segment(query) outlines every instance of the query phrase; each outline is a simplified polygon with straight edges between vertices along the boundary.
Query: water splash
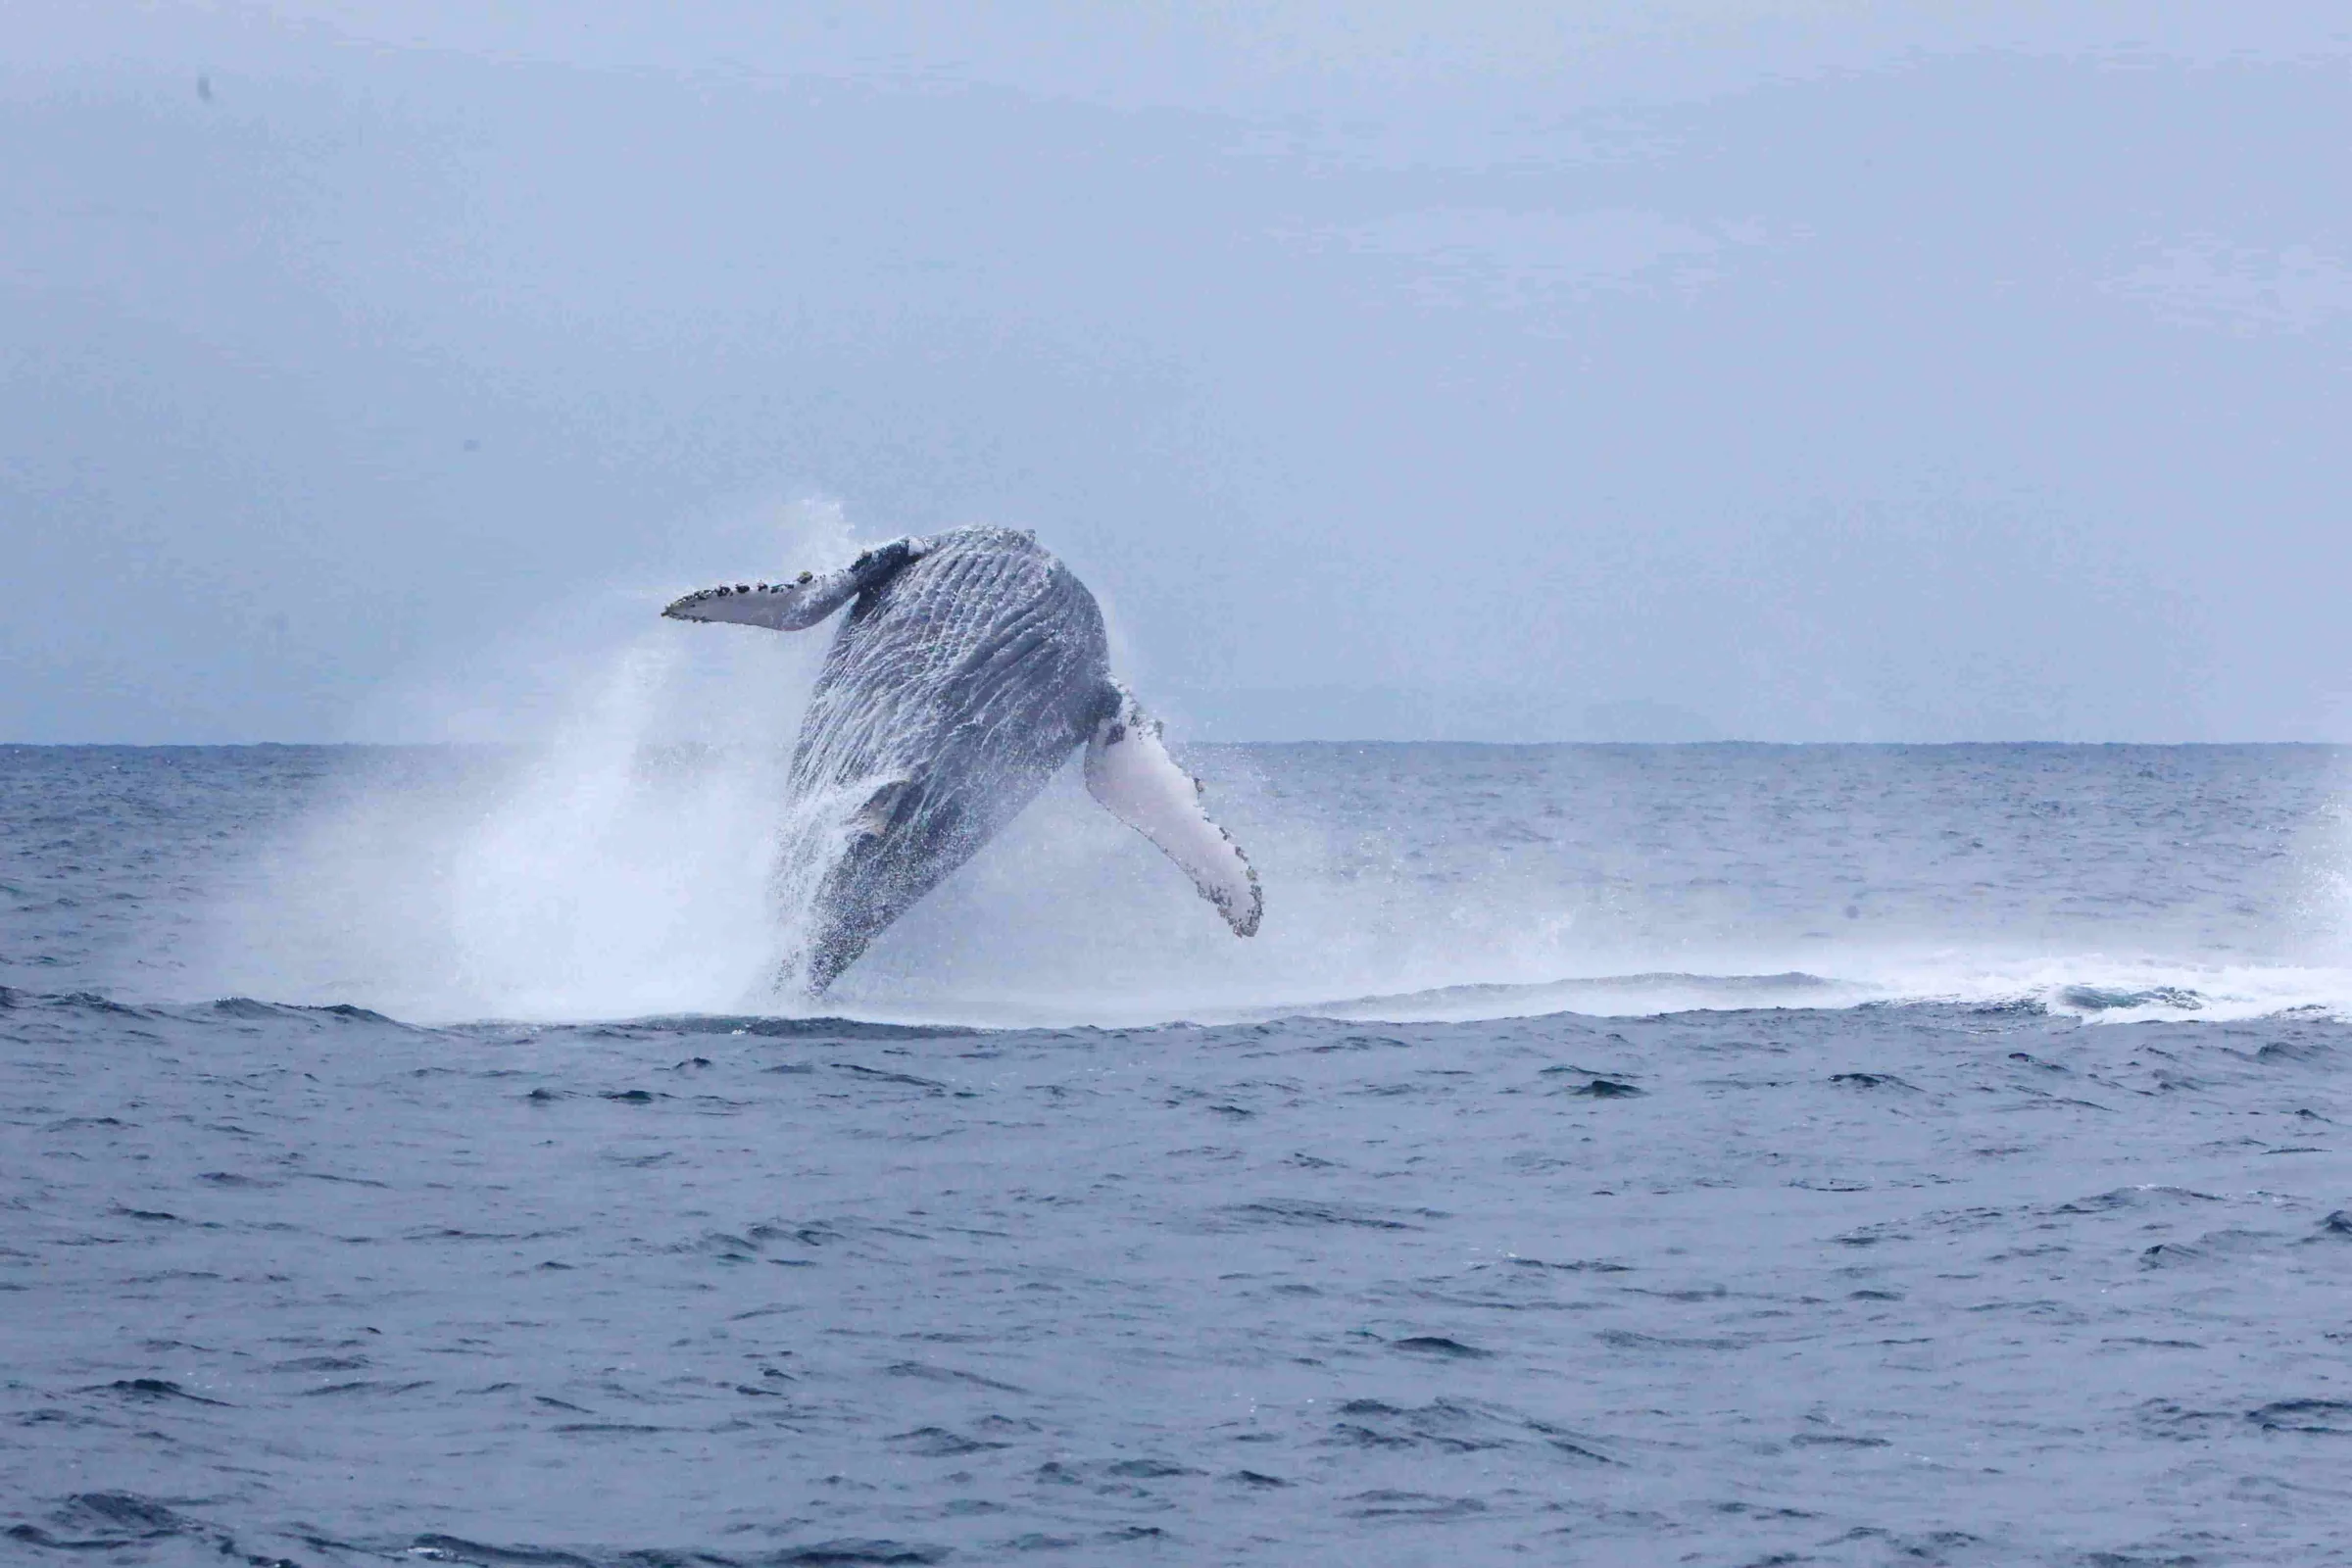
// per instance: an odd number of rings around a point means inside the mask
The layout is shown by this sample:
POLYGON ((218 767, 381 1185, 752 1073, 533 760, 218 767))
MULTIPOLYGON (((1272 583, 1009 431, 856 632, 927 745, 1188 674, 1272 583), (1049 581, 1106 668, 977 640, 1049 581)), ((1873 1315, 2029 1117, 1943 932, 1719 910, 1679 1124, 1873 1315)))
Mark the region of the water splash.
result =
MULTIPOLYGON (((786 760, 826 639, 745 631, 703 636, 656 618, 671 586, 717 578, 710 566, 667 583, 585 595, 475 651, 470 689, 451 674, 416 680, 399 695, 406 716, 389 727, 452 744, 360 760, 337 789, 222 889, 208 950, 194 966, 200 987, 302 1002, 371 997, 389 1010, 419 1019, 612 1017, 662 1011, 778 1006, 778 965, 795 947, 811 872, 782 853, 791 843, 821 859, 821 846, 781 816, 786 760)), ((772 521, 767 546, 709 552, 723 565, 744 558, 819 563, 854 552, 837 508, 796 507, 772 521)))
POLYGON ((764 872, 777 854, 773 802, 782 790, 777 744, 790 730, 771 731, 728 752, 719 766, 702 745, 651 745, 663 700, 679 684, 680 654, 648 636, 619 657, 596 702, 563 734, 510 774, 490 810, 446 849, 450 928, 462 957, 457 989, 491 1003, 494 1012, 560 1017, 587 1004, 608 1014, 668 1009, 760 995, 775 933, 764 872))
MULTIPOLYGON (((2342 869, 2352 835, 2332 759, 2293 749, 1208 747, 1188 754, 1216 812, 1259 865, 1268 901, 1261 934, 1239 943, 1159 852, 1096 807, 1068 767, 1001 836, 887 931, 827 995, 822 1009, 909 1022, 1116 1025, 1314 1012, 1407 1019, 1935 1001, 2035 1008, 2103 1023, 2184 1015, 2219 1021, 2312 1006, 2352 1010, 2342 869)), ((172 994, 358 1004, 420 1020, 806 1010, 797 970, 809 897, 844 846, 847 799, 785 812, 786 760, 830 629, 796 636, 662 625, 653 615, 666 590, 717 575, 699 571, 564 608, 559 652, 509 647, 506 662, 564 672, 533 745, 394 753, 377 758, 225 891, 207 961, 180 970, 172 994)), ((805 536, 758 557, 821 564, 851 550, 837 512, 799 518, 805 536)))

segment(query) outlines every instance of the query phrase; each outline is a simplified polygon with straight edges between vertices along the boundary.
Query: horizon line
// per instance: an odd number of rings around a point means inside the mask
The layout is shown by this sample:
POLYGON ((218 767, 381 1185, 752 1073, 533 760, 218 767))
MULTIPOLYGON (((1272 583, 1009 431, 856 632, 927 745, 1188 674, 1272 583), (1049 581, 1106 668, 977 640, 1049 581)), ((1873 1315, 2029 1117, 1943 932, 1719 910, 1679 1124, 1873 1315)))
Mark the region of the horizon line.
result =
MULTIPOLYGON (((1446 747, 1494 749, 1580 748, 1709 749, 1724 748, 1767 749, 2032 747, 2054 749, 2220 749, 2270 748, 2352 749, 2352 741, 2301 739, 2182 740, 2101 740, 2037 738, 1774 740, 1722 738, 1694 740, 1588 739, 1507 740, 1426 738, 1250 738, 1178 737, 1178 744, 1225 747, 1446 747)), ((152 741, 89 740, 44 741, 0 740, 0 751, 130 751, 499 749, 543 746, 548 739, 517 738, 507 740, 293 740, 152 741)), ((645 743, 656 747, 726 750, 726 745, 691 738, 645 743)))

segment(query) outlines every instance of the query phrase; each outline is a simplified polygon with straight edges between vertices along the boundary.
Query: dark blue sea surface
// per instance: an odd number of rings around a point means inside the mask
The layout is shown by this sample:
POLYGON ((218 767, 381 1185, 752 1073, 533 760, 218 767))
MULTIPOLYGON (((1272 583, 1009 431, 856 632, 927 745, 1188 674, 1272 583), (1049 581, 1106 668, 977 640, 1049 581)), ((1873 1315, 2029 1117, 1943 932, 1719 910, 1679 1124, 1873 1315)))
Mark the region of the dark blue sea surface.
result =
POLYGON ((37 1562, 905 1563, 2323 1563, 2352 1560, 2352 1031, 2344 1023, 2342 756, 2313 748, 1243 748, 1194 757, 1268 884, 1267 936, 1237 945, 1172 867, 1064 786, 893 933, 820 1008, 761 998, 760 758, 587 750, 0 750, 0 1556, 37 1562))

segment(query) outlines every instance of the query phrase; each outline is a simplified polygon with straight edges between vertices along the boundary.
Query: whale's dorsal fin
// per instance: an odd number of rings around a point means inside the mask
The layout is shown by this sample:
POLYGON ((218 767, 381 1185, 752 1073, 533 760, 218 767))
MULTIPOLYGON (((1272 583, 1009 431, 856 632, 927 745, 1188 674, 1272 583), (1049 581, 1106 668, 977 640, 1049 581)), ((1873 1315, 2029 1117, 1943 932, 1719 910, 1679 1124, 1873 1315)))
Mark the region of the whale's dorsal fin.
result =
POLYGON ((779 630, 800 630, 815 625, 858 594, 895 574, 923 552, 924 540, 903 538, 865 552, 846 566, 821 574, 803 571, 792 581, 726 584, 683 596, 663 609, 663 616, 682 620, 745 624, 779 630))
POLYGON ((1116 705, 1096 727, 1085 752, 1084 774, 1089 793, 1113 814, 1151 840, 1191 876, 1200 893, 1214 905, 1238 936, 1255 933, 1262 913, 1262 896, 1256 873, 1230 835, 1208 817, 1200 803, 1202 786, 1170 757, 1160 739, 1160 724, 1143 712, 1132 694, 1115 684, 1116 705))

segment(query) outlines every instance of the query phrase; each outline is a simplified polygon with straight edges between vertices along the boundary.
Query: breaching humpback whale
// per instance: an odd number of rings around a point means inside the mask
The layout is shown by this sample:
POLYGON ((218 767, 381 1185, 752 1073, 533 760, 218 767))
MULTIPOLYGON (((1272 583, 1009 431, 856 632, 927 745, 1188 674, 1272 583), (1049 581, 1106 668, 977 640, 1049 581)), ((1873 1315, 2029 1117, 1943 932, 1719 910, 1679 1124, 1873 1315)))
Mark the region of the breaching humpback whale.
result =
POLYGON ((722 585, 677 599, 663 615, 799 631, 851 605, 812 691, 788 774, 786 811, 795 821, 816 812, 841 848, 815 886, 805 949, 785 968, 820 994, 887 926, 981 848, 1036 796, 1075 748, 1085 745, 1084 780, 1095 799, 1171 857, 1241 937, 1255 933, 1263 905, 1256 875, 1238 846, 1202 810, 1200 786, 1163 749, 1159 726, 1110 674, 1102 616, 1091 593, 1026 530, 972 528, 885 544, 823 575, 803 571, 795 582, 722 585))

